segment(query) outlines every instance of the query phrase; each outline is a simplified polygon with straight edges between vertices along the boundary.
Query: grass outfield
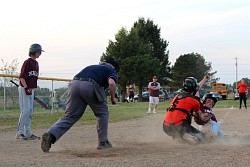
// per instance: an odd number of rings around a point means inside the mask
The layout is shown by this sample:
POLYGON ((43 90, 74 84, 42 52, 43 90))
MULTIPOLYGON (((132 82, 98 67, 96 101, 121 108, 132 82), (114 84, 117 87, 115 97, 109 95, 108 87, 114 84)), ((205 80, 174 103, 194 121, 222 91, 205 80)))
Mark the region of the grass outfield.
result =
MULTIPOLYGON (((134 119, 142 117, 147 116, 148 102, 125 103, 121 102, 114 106, 109 104, 110 116, 110 122, 114 122, 125 121, 130 119, 134 119)), ((49 111, 45 112, 44 108, 36 107, 34 110, 32 121, 32 128, 35 129, 48 128, 60 118, 65 114, 60 110, 51 114, 49 111)), ((0 131, 10 131, 16 129, 17 127, 19 116, 19 109, 5 110, 7 111, 0 110, 0 131)), ((86 125, 95 124, 96 120, 91 109, 87 108, 86 112, 80 120, 73 126, 86 125)), ((228 108, 232 107, 239 108, 239 100, 223 100, 217 102, 215 108, 228 108)), ((160 102, 158 108, 158 112, 163 113, 165 112, 167 107, 170 102, 170 99, 164 102, 160 102)))

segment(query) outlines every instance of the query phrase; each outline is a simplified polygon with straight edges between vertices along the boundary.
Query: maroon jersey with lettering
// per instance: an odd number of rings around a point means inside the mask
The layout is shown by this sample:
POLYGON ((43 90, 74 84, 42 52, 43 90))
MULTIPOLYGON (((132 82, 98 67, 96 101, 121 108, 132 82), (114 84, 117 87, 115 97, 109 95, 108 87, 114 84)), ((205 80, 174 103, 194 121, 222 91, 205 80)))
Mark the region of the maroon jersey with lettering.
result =
MULTIPOLYGON (((37 82, 39 71, 39 66, 37 61, 31 58, 27 58, 29 59, 25 60, 22 66, 21 71, 19 78, 24 78, 28 87, 31 88, 37 88, 37 82)), ((21 84, 20 82, 21 86, 24 86, 21 84)))
MULTIPOLYGON (((160 89, 156 90, 149 89, 149 95, 153 97, 159 97, 159 90, 160 89)), ((160 85, 158 82, 151 82, 150 81, 149 86, 156 86, 156 87, 160 85)))

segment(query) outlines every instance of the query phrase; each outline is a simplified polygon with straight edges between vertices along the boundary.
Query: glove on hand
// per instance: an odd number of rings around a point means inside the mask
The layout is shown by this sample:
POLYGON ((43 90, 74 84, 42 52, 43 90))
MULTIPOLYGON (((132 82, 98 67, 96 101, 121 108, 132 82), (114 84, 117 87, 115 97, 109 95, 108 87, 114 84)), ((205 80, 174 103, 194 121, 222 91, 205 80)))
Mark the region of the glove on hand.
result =
POLYGON ((212 115, 208 113, 202 113, 198 115, 194 115, 194 121, 199 125, 204 125, 211 119, 212 115))
POLYGON ((25 89, 26 95, 32 95, 32 90, 30 88, 26 87, 25 89))

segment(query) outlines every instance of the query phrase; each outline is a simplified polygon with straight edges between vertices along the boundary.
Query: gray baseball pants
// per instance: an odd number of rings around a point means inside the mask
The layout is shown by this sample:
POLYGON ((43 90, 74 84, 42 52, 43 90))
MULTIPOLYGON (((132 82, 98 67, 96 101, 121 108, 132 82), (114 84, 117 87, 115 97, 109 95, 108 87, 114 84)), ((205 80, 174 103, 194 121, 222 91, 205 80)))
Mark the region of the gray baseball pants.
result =
POLYGON ((103 142, 108 140, 108 129, 109 113, 107 104, 98 102, 96 95, 95 95, 93 83, 89 81, 85 81, 73 80, 70 84, 67 98, 66 107, 66 111, 64 117, 60 119, 53 125, 49 128, 48 133, 52 134, 56 137, 56 141, 57 140, 63 135, 81 118, 84 113, 86 109, 86 108, 88 104, 93 111, 93 112, 96 117, 97 123, 98 142, 103 142))
POLYGON ((33 111, 34 99, 34 91, 32 88, 32 95, 26 95, 25 90, 22 86, 19 86, 18 89, 19 93, 19 97, 20 113, 18 125, 17 134, 18 135, 24 134, 26 137, 30 137, 32 135, 31 124, 33 111))

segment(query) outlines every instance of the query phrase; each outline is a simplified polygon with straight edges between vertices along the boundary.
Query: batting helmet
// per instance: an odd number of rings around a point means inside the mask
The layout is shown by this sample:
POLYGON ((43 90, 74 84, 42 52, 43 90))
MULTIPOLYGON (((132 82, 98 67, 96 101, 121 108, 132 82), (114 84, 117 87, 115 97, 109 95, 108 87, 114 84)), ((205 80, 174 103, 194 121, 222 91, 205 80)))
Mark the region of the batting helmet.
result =
POLYGON ((182 87, 183 91, 192 93, 192 91, 194 95, 197 91, 198 90, 198 86, 197 79, 193 77, 189 77, 185 79, 183 83, 183 89, 182 87))
POLYGON ((211 93, 208 93, 204 95, 202 99, 203 104, 207 102, 206 101, 208 98, 213 100, 214 102, 213 108, 216 103, 217 101, 218 100, 214 97, 213 96, 211 93))
POLYGON ((44 52, 42 49, 41 45, 37 44, 32 44, 30 47, 29 52, 44 52))

